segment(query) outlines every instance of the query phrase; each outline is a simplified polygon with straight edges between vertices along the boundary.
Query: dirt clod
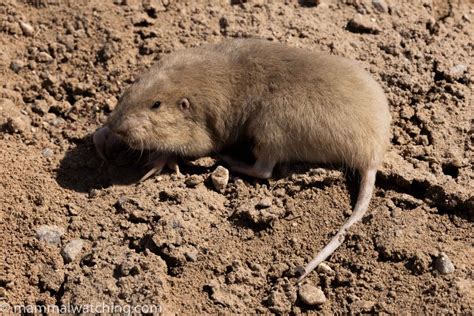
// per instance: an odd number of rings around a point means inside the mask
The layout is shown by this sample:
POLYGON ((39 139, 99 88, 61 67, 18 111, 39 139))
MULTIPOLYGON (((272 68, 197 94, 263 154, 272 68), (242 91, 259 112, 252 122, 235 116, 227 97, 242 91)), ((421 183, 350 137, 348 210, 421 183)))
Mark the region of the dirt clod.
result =
POLYGON ((62 235, 65 233, 64 228, 53 225, 41 225, 41 226, 37 228, 36 233, 37 238, 42 241, 46 242, 53 245, 57 245, 60 243, 62 235))
POLYGON ((68 263, 75 260, 75 259, 81 252, 84 245, 84 241, 80 239, 76 239, 69 242, 62 248, 61 253, 66 263, 68 263))
POLYGON ((211 175, 211 179, 214 186, 217 191, 222 193, 226 189, 229 179, 229 171, 225 167, 219 166, 218 166, 211 175))
POLYGON ((301 301, 305 304, 311 306, 324 304, 327 300, 326 296, 325 296, 323 291, 319 288, 309 284, 304 284, 299 288, 298 292, 298 296, 301 301))

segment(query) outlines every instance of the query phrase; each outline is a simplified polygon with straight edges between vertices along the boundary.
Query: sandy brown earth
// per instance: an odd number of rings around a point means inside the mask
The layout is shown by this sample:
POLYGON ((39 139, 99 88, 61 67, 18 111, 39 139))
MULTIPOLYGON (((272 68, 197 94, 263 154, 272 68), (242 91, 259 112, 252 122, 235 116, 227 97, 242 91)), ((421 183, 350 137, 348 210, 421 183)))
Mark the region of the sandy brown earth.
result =
POLYGON ((0 123, 1 128, 0 225, 1 235, 0 305, 41 304, 82 306, 102 303, 122 305, 159 304, 164 312, 277 312, 286 313, 401 312, 472 313, 474 307, 473 270, 474 150, 472 89, 474 1, 389 0, 301 1, 292 0, 204 1, 143 0, 85 1, 47 0, 5 0, 0 2, 0 123), (105 165, 96 154, 89 136, 104 122, 124 88, 145 68, 162 55, 175 50, 233 37, 258 37, 356 59, 382 84, 390 102, 393 124, 392 145, 377 180, 377 188, 368 215, 353 230, 343 246, 327 262, 328 268, 312 273, 305 283, 321 289, 327 301, 309 305, 294 283, 297 266, 304 265, 326 243, 350 213, 358 186, 358 178, 341 168, 327 169, 316 166, 281 166, 279 177, 268 181, 257 181, 232 174, 224 193, 215 191, 209 176, 221 162, 210 158, 182 167, 182 177, 168 172, 138 184, 134 183, 143 170, 119 163, 105 165))

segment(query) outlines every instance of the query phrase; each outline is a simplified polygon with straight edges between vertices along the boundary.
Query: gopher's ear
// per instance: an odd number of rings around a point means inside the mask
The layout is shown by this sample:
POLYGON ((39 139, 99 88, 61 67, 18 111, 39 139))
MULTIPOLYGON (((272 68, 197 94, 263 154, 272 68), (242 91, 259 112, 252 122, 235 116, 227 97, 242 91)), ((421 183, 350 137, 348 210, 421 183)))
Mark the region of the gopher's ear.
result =
POLYGON ((184 98, 180 100, 179 105, 181 110, 183 111, 187 111, 189 110, 191 106, 190 101, 186 98, 184 98))

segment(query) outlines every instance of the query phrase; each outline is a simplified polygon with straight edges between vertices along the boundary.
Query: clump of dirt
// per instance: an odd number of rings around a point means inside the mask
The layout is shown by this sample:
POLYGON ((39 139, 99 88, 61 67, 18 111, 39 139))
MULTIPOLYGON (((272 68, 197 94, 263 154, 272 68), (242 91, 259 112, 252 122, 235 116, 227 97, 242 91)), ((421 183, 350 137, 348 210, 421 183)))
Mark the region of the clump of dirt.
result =
POLYGON ((378 0, 346 1, 270 1, 266 0, 222 1, 115 0, 108 1, 5 0, 0 5, 0 75, 0 141, 1 145, 0 218, 2 260, 0 268, 0 306, 40 304, 84 306, 88 304, 160 305, 163 312, 263 312, 298 313, 318 310, 325 313, 364 312, 404 312, 468 313, 474 309, 472 247, 474 196, 472 102, 472 49, 474 4, 470 1, 398 1, 378 0), (322 169, 318 166, 281 166, 281 177, 262 182, 230 174, 227 185, 216 191, 211 176, 221 161, 209 159, 182 165, 182 176, 166 173, 137 184, 143 170, 123 164, 104 164, 95 151, 90 137, 114 108, 121 93, 136 75, 165 53, 232 37, 258 37, 356 59, 382 84, 389 99, 393 121, 392 146, 377 180, 377 189, 367 217, 352 230, 344 245, 327 261, 327 266, 309 275, 304 290, 293 284, 299 267, 309 261, 335 233, 349 213, 357 191, 358 178, 341 170, 322 169))

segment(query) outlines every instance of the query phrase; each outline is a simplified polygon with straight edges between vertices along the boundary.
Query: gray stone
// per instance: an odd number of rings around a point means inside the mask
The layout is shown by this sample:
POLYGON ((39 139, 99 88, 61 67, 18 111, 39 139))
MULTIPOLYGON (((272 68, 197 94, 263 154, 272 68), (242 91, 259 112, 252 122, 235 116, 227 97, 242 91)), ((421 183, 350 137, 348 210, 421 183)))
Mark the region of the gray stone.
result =
POLYGON ((437 258, 435 260, 434 265, 435 269, 441 273, 442 274, 448 274, 454 272, 455 268, 452 262, 448 256, 443 252, 441 252, 437 258))
POLYGON ((81 252, 84 245, 84 241, 80 239, 76 239, 71 241, 62 248, 61 253, 61 254, 64 259, 66 263, 68 263, 74 260, 80 253, 81 252))
POLYGON ((213 172, 211 175, 211 179, 214 186, 217 191, 222 193, 225 189, 227 186, 229 178, 229 170, 221 166, 218 166, 213 172))
POLYGON ((311 306, 324 304, 327 300, 323 291, 318 287, 313 286, 308 284, 305 284, 300 287, 298 291, 298 295, 301 301, 305 304, 311 306))
POLYGON ((38 227, 36 231, 37 238, 42 241, 44 241, 50 244, 55 245, 59 244, 61 239, 61 236, 65 233, 64 228, 53 225, 43 225, 39 227, 38 227))
POLYGON ((52 150, 49 148, 45 148, 42 150, 42 154, 45 158, 49 158, 53 156, 54 154, 53 150, 52 150))

